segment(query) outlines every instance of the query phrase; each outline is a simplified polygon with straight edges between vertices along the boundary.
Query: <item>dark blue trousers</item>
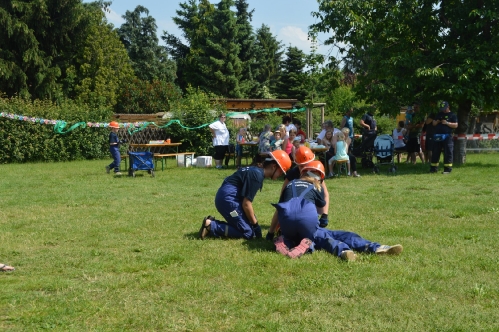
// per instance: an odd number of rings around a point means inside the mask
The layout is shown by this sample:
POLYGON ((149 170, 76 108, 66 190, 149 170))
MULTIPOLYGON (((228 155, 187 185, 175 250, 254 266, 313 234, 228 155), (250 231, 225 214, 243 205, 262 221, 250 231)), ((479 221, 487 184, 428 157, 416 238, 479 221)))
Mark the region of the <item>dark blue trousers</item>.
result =
POLYGON ((360 252, 375 252, 380 245, 379 243, 369 241, 363 238, 358 234, 351 232, 339 230, 331 230, 323 228, 319 228, 316 232, 313 240, 315 249, 322 249, 327 251, 330 253, 339 257, 344 250, 352 250, 360 252))
POLYGON ((440 157, 442 150, 444 155, 444 170, 452 170, 453 162, 453 153, 454 145, 453 136, 449 134, 445 140, 441 141, 433 141, 433 148, 432 152, 431 165, 434 169, 438 168, 440 157))
POLYGON ((114 171, 115 173, 120 171, 121 156, 120 155, 119 149, 117 148, 112 147, 110 150, 113 160, 113 161, 109 166, 110 169, 114 169, 114 171))
POLYGON ((210 233, 216 237, 225 237, 250 239, 254 237, 254 233, 246 216, 242 208, 241 202, 236 198, 237 188, 234 186, 227 183, 224 183, 217 192, 215 199, 215 205, 218 211, 226 221, 226 222, 215 220, 210 223, 210 233), (234 217, 229 214, 235 210, 239 216, 234 217))

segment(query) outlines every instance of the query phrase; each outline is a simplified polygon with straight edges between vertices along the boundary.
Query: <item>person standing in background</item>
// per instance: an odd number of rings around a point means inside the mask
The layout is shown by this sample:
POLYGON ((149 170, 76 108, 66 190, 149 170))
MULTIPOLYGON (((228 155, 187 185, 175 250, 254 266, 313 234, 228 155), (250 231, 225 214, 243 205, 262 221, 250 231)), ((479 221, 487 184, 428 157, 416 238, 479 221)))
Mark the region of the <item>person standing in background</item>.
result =
POLYGON ((454 129, 458 127, 458 122, 457 117, 454 113, 450 111, 449 103, 447 101, 443 101, 440 105, 440 112, 438 113, 433 121, 433 125, 435 130, 431 163, 430 173, 436 173, 438 170, 440 155, 443 149, 444 157, 444 169, 443 174, 450 174, 452 170, 454 141, 452 133, 454 129))
POLYGON ((350 108, 350 109, 346 111, 345 115, 344 115, 340 125, 340 131, 344 128, 348 128, 349 130, 349 136, 351 140, 351 142, 349 146, 349 152, 352 151, 354 142, 354 121, 352 116, 353 110, 353 108, 350 108))
POLYGON ((229 143, 229 132, 225 124, 226 116, 223 112, 219 117, 219 120, 212 123, 209 126, 213 139, 213 145, 215 148, 215 156, 214 154, 215 164, 217 169, 223 169, 222 161, 227 151, 229 143))

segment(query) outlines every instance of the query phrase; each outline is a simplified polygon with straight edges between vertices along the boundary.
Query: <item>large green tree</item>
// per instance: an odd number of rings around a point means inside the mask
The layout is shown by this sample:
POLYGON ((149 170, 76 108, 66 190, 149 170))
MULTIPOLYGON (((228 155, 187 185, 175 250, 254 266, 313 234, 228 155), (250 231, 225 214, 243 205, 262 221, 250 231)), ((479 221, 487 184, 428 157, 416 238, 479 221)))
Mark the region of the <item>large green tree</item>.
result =
POLYGON ((272 34, 269 26, 262 24, 262 26, 256 30, 256 42, 258 63, 260 67, 256 77, 257 80, 266 87, 271 94, 275 94, 277 91, 277 83, 278 85, 281 69, 281 64, 284 52, 282 43, 276 39, 278 38, 272 34))
POLYGON ((240 82, 240 89, 243 96, 253 98, 257 97, 260 88, 260 84, 256 79, 262 66, 262 64, 258 55, 258 50, 256 42, 256 38, 251 23, 254 10, 248 11, 249 6, 246 0, 236 0, 235 3, 236 9, 237 25, 239 30, 237 36, 237 42, 240 46, 239 58, 241 59, 242 71, 240 82))
POLYGON ((307 76, 305 72, 306 60, 306 56, 304 52, 296 47, 289 46, 286 52, 286 57, 282 64, 282 71, 278 85, 278 94, 280 98, 293 99, 297 99, 301 101, 305 101, 308 95, 306 82, 307 76))
MULTIPOLYGON (((452 107, 457 106, 459 125, 457 133, 466 133, 469 116, 473 104, 480 108, 498 107, 499 103, 498 85, 499 81, 499 52, 497 48, 499 44, 499 2, 495 0, 461 1, 449 0, 419 0, 397 1, 375 0, 339 0, 333 1, 319 0, 319 10, 314 15, 321 21, 313 26, 313 30, 325 32, 334 31, 326 43, 345 46, 344 50, 349 58, 355 60, 356 67, 361 69, 357 76, 356 92, 362 97, 388 112, 396 112, 400 105, 408 104, 416 100, 422 104, 423 110, 440 99, 448 99, 452 107)), ((456 163, 465 162, 464 140, 458 140, 456 146, 456 163)))
POLYGON ((16 94, 38 98, 53 98, 60 93, 59 79, 64 76, 64 70, 73 60, 75 48, 85 39, 89 20, 81 0, 47 0, 31 1, 27 0, 9 1, 5 0, 0 2, 0 90, 10 96, 16 94))
POLYGON ((147 8, 138 5, 133 12, 127 11, 122 17, 126 20, 118 30, 119 35, 129 55, 136 76, 143 80, 149 81, 156 80, 161 80, 169 82, 173 82, 175 78, 175 62, 169 59, 165 48, 158 44, 159 40, 156 34, 157 26, 154 18, 150 16, 147 8))

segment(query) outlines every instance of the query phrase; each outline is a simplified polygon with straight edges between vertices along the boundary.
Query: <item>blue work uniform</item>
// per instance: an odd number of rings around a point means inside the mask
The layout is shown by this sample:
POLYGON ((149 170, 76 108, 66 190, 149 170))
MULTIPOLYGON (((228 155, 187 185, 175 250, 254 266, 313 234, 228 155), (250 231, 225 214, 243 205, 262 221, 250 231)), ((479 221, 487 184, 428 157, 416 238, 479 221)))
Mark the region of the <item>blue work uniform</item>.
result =
POLYGON ((218 237, 242 238, 249 239, 256 237, 250 223, 242 207, 243 198, 245 198, 252 202, 257 192, 262 189, 264 178, 264 174, 263 169, 253 166, 239 168, 236 172, 225 179, 217 192, 215 199, 215 205, 218 211, 226 221, 213 220, 210 225, 210 232, 213 236, 218 237))
POLYGON ((310 250, 319 249, 325 250, 330 253, 339 257, 344 250, 353 250, 361 252, 374 252, 380 247, 379 243, 368 241, 356 233, 339 230, 331 230, 319 227, 318 216, 317 217, 316 207, 323 207, 325 203, 322 192, 315 191, 312 184, 301 180, 294 180, 285 188, 281 196, 280 203, 275 205, 278 211, 279 221, 285 244, 289 247, 294 247, 304 238, 310 238, 313 242, 310 250))
POLYGON ((282 192, 280 200, 278 204, 272 204, 276 207, 277 211, 281 234, 284 236, 285 243, 290 247, 296 246, 302 239, 306 238, 313 239, 319 226, 319 222, 317 212, 317 207, 324 207, 326 204, 323 192, 315 189, 313 184, 299 179, 290 182, 282 192))
POLYGON ((111 132, 109 136, 110 150, 111 156, 112 154, 113 162, 108 166, 110 169, 114 169, 115 174, 116 173, 120 171, 120 166, 121 158, 119 148, 119 139, 116 133, 112 132, 111 132), (111 144, 113 143, 118 143, 116 144, 111 144))
MULTIPOLYGON (((442 150, 444 154, 444 171, 451 171, 453 164, 453 152, 454 144, 452 132, 454 130, 445 124, 439 123, 434 127, 433 145, 431 163, 431 171, 436 171, 438 168, 440 157, 442 150)), ((457 116, 452 112, 439 112, 435 118, 435 120, 445 120, 452 123, 457 123, 457 116)))

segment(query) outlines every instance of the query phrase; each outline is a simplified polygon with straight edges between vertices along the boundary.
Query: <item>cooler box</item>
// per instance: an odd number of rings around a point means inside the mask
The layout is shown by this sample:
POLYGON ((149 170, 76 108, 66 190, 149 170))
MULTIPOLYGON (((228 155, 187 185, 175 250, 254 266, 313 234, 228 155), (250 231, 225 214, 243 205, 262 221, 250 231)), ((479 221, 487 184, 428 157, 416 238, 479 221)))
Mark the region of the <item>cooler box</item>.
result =
POLYGON ((177 164, 178 167, 191 167, 192 163, 193 165, 194 154, 187 154, 189 155, 184 154, 182 155, 178 155, 176 156, 177 164))
POLYGON ((212 165, 212 157, 210 156, 200 156, 196 158, 196 166, 199 167, 211 167, 212 165))

